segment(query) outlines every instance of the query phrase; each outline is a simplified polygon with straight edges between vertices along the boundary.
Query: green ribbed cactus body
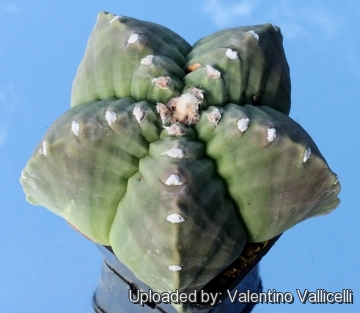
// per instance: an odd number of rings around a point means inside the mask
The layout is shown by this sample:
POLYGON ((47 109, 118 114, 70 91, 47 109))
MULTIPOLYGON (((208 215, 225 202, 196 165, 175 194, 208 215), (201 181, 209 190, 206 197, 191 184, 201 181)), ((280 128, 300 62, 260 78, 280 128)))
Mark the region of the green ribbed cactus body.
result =
POLYGON ((240 106, 231 104, 221 107, 210 107, 201 113, 199 121, 194 128, 178 124, 163 128, 154 104, 145 101, 137 102, 131 98, 92 102, 74 107, 57 120, 48 131, 22 173, 21 181, 30 203, 44 206, 62 217, 93 241, 112 246, 115 253, 141 280, 159 292, 178 290, 189 292, 202 287, 239 256, 246 241, 258 242, 270 239, 309 217, 330 212, 338 203, 337 195, 340 187, 336 176, 331 172, 312 139, 299 125, 286 115, 268 107, 240 106))
POLYGON ((197 85, 205 91, 205 98, 202 104, 204 108, 210 105, 218 106, 233 102, 240 105, 251 104, 268 106, 286 114, 290 112, 290 97, 291 87, 289 70, 282 44, 283 39, 279 28, 270 24, 249 26, 226 29, 204 38, 195 43, 192 50, 187 56, 186 68, 191 71, 185 78, 185 88, 197 85))
POLYGON ((64 218, 77 229, 95 242, 111 246, 120 260, 130 268, 144 282, 158 291, 173 291, 177 289, 188 292, 201 288, 240 255, 247 239, 243 222, 226 190, 226 184, 216 172, 215 162, 206 156, 204 144, 197 140, 196 132, 191 128, 177 125, 178 129, 162 129, 160 118, 155 115, 156 107, 145 101, 137 102, 130 98, 123 98, 89 103, 74 107, 54 123, 47 133, 23 172, 21 180, 29 202, 36 205, 43 205, 64 218))
POLYGON ((72 106, 100 99, 131 97, 138 101, 145 100, 165 103, 195 87, 203 90, 202 108, 206 108, 210 105, 224 105, 228 103, 266 105, 286 114, 290 111, 290 95, 291 89, 289 68, 282 45, 282 36, 279 28, 269 24, 233 28, 221 31, 200 40, 192 47, 182 38, 163 26, 126 17, 104 13, 100 13, 95 26, 90 36, 84 57, 79 67, 73 84, 72 97, 72 106))
MULTIPOLYGON (((129 178, 137 172, 139 159, 147 155, 148 151, 148 142, 144 137, 133 113, 134 100, 130 98, 126 98, 119 100, 106 100, 98 102, 92 102, 72 108, 53 124, 37 148, 22 175, 22 182, 27 195, 27 201, 37 205, 43 205, 55 213, 63 217, 80 231, 94 241, 106 245, 110 245, 109 234, 118 203, 125 194, 129 178)), ((145 131, 149 138, 152 131, 157 140, 160 125, 151 121, 151 128, 144 125, 145 131)), ((137 106, 145 109, 153 106, 145 102, 140 102, 137 106)), ((151 119, 151 112, 147 115, 151 119)))
POLYGON ((214 162, 205 156, 205 146, 196 140, 195 131, 190 131, 190 136, 177 137, 169 135, 167 130, 162 130, 165 137, 150 144, 148 155, 139 161, 139 172, 129 179, 127 193, 119 204, 118 209, 110 235, 110 240, 117 256, 144 281, 156 290, 171 292, 178 289, 187 293, 201 288, 240 255, 246 241, 246 234, 242 221, 226 191, 226 185, 216 172, 214 162))
POLYGON ((337 177, 330 171, 326 162, 311 138, 300 125, 284 114, 265 106, 256 107, 251 105, 240 106, 233 104, 228 104, 223 107, 211 107, 203 113, 196 127, 199 139, 206 144, 206 155, 215 160, 219 175, 225 179, 230 195, 237 205, 240 214, 247 228, 249 241, 260 242, 280 234, 306 218, 327 213, 337 206, 339 202, 337 198, 340 188, 337 177), (217 125, 208 122, 215 113, 222 117, 217 125))
POLYGON ((106 13, 100 13, 95 26, 90 36, 84 57, 78 69, 73 85, 71 102, 73 106, 100 99, 132 97, 137 100, 161 101, 165 102, 180 94, 183 88, 182 78, 186 75, 183 70, 187 53, 191 50, 191 46, 181 37, 165 27, 152 23, 121 16, 116 16, 106 13))
POLYGON ((240 255, 246 241, 260 242, 270 239, 309 217, 328 213, 337 206, 340 184, 309 135, 287 115, 290 109, 290 85, 289 70, 283 50, 280 30, 270 24, 224 30, 204 38, 191 47, 180 37, 162 26, 129 18, 100 13, 74 81, 72 93, 72 108, 56 121, 47 132, 23 171, 20 179, 29 202, 46 207, 66 220, 93 241, 105 245, 111 245, 117 257, 134 272, 137 277, 158 292, 199 290, 240 255))

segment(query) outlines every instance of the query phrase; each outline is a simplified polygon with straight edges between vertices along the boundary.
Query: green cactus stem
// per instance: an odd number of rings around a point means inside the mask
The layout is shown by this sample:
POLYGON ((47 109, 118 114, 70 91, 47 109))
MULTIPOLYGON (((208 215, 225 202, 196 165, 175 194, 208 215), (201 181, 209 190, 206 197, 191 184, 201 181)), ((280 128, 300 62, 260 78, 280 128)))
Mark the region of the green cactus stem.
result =
POLYGON ((30 203, 45 206, 55 213, 63 217, 78 230, 97 243, 112 246, 118 258, 130 268, 142 280, 156 290, 164 292, 178 289, 188 291, 199 289, 239 256, 247 240, 245 229, 233 202, 227 193, 224 181, 217 175, 214 162, 205 155, 205 146, 197 140, 195 130, 178 124, 164 130, 154 105, 147 102, 136 102, 130 98, 118 100, 105 100, 74 107, 52 125, 23 172, 21 180, 30 203), (138 117, 136 111, 143 113, 138 117))
MULTIPOLYGON (((304 129, 287 115, 290 109, 290 85, 289 70, 283 50, 280 29, 270 24, 228 29, 203 38, 192 47, 182 38, 162 26, 129 18, 100 13, 73 84, 71 108, 52 125, 36 148, 21 175, 20 180, 29 203, 43 206, 59 215, 94 242, 112 247, 117 257, 141 280, 156 291, 162 292, 199 290, 240 256, 246 242, 262 242, 273 238, 305 219, 332 211, 339 203, 340 184, 311 138, 304 129)), ((186 309, 184 305, 175 305, 180 312, 186 309)))

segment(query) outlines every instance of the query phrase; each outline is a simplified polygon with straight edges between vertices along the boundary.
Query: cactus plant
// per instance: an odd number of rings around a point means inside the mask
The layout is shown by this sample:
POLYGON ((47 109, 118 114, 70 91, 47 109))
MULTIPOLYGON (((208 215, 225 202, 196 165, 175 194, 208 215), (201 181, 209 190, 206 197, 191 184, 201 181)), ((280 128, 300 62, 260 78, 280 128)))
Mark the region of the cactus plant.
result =
POLYGON ((160 25, 100 12, 73 84, 71 108, 50 127, 23 171, 20 179, 29 202, 46 207, 63 218, 94 242, 112 247, 117 257, 141 280, 156 291, 163 292, 199 290, 240 255, 246 242, 259 242, 273 238, 307 218, 328 213, 338 205, 339 182, 311 138, 302 127, 290 118, 290 82, 289 69, 282 46, 281 29, 270 24, 227 29, 203 38, 192 46, 175 33, 160 25))

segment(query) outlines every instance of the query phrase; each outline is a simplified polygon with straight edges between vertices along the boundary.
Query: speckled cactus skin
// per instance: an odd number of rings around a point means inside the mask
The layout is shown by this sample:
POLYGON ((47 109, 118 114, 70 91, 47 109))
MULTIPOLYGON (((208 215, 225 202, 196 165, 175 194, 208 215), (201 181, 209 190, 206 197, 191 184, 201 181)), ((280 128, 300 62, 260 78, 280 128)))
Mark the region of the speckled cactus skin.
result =
POLYGON ((191 47, 185 40, 162 26, 129 18, 100 13, 73 84, 72 107, 52 125, 36 149, 21 175, 21 183, 30 203, 44 206, 62 217, 93 241, 105 245, 111 245, 117 257, 144 282, 155 290, 161 292, 178 290, 186 292, 200 289, 240 255, 246 241, 258 242, 270 239, 309 217, 328 213, 337 206, 340 184, 311 138, 300 125, 287 116, 290 109, 290 85, 289 70, 281 43, 280 29, 270 24, 229 29, 204 38, 191 47))

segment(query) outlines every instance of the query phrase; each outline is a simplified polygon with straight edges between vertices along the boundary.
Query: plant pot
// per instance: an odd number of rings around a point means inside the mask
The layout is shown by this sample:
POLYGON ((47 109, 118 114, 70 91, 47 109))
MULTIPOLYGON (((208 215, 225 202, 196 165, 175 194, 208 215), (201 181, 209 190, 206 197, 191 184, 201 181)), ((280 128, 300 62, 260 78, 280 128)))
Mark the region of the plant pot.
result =
MULTIPOLYGON (((227 268, 211 281, 200 291, 196 292, 197 302, 192 302, 195 297, 190 300, 187 313, 223 312, 246 313, 250 312, 256 303, 252 302, 241 302, 236 299, 232 301, 230 295, 233 296, 237 289, 238 293, 255 292, 262 292, 262 285, 259 273, 259 262, 263 256, 267 253, 280 236, 278 236, 270 240, 259 244, 248 243, 240 257, 236 260, 227 268), (209 294, 217 297, 214 305, 210 297, 210 302, 206 303, 202 302, 201 299, 205 300, 209 294)), ((158 295, 149 287, 138 279, 135 276, 125 265, 121 263, 113 253, 111 247, 97 245, 104 259, 99 285, 94 294, 93 299, 93 306, 96 313, 115 313, 123 312, 139 313, 148 312, 177 313, 176 309, 169 303, 161 302, 158 295), (152 296, 149 301, 145 301, 147 295, 152 296)), ((174 293, 174 297, 178 296, 174 293)))

